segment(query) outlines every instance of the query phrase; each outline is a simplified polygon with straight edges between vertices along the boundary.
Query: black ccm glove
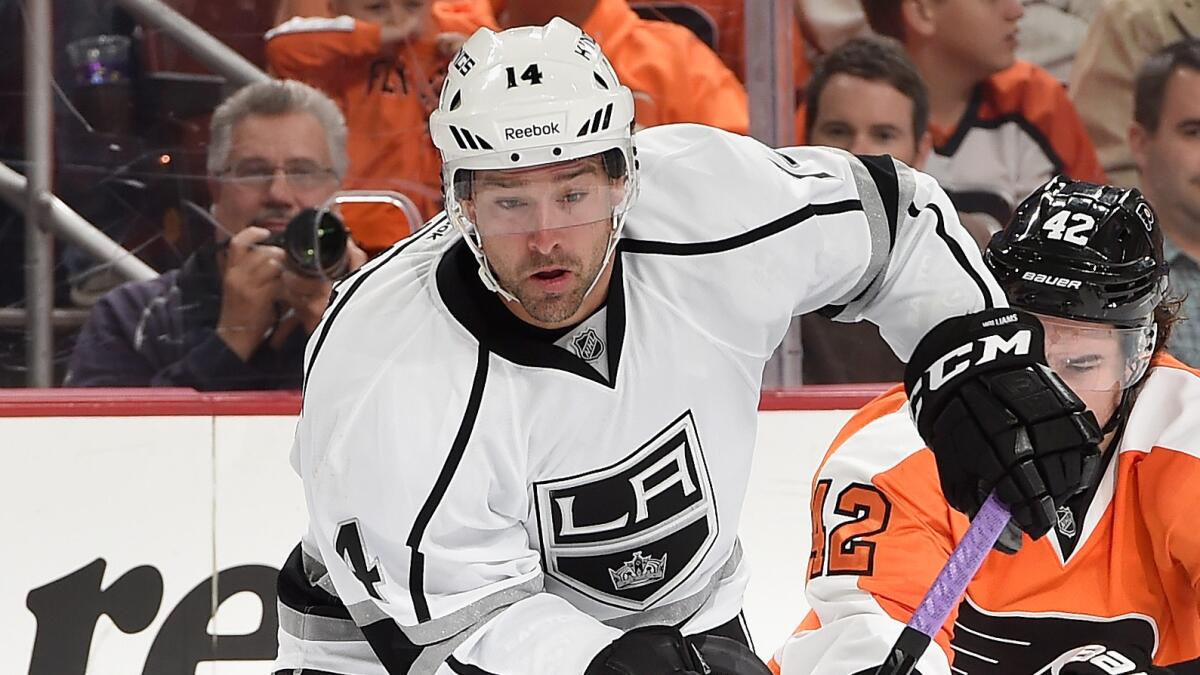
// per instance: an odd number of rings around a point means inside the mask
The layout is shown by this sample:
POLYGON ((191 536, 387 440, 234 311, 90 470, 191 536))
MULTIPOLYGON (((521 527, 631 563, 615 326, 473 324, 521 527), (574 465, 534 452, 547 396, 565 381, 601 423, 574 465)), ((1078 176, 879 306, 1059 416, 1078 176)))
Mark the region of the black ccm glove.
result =
POLYGON ((1050 670, 1051 675, 1110 675, 1118 673, 1124 675, 1173 675, 1174 671, 1153 665, 1148 654, 1142 649, 1129 646, 1112 647, 1096 644, 1086 646, 1065 654, 1053 663, 1050 670))
POLYGON ((698 635, 685 638, 675 627, 656 625, 630 630, 601 650, 590 663, 584 675, 772 675, 767 666, 745 646, 732 639, 716 636, 698 635))
POLYGON ((1043 327, 1034 316, 1011 309, 997 309, 945 320, 920 340, 906 368, 905 383, 917 428, 935 456, 943 492, 951 507, 973 516, 993 488, 1012 511, 1014 522, 1035 540, 1045 534, 1056 521, 1056 509, 1070 497, 1086 489, 1098 472, 1100 431, 1093 415, 1073 392, 1045 365, 1043 327))

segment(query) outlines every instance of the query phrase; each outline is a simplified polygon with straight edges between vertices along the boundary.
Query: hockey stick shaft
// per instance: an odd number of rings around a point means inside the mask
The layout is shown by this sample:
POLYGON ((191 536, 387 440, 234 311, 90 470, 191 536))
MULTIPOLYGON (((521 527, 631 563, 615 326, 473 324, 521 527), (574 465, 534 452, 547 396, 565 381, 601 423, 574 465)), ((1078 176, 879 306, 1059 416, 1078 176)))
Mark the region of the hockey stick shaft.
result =
POLYGON ((931 641, 961 598, 970 582, 1011 518, 1008 508, 992 492, 982 505, 964 536, 952 553, 890 651, 885 661, 876 671, 876 675, 909 675, 931 641))

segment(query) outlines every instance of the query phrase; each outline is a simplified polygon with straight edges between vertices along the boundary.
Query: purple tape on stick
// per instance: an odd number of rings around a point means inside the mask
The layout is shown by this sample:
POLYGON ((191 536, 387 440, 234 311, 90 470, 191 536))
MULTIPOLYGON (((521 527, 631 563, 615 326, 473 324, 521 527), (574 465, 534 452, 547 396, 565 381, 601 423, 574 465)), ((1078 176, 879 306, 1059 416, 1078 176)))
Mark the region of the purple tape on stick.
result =
POLYGON ((985 501, 971 523, 969 528, 917 608, 908 625, 932 639, 944 623, 952 610, 957 605, 970 582, 1011 518, 1009 509, 992 493, 985 501))

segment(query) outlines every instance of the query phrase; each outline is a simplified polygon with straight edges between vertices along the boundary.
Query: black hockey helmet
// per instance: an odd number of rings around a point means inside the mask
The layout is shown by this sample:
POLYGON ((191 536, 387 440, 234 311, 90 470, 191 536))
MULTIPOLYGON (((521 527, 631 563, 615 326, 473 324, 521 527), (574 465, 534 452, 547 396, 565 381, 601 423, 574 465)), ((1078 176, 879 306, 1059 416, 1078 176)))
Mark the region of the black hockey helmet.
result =
POLYGON ((1009 225, 993 236, 984 253, 984 259, 1014 307, 1044 315, 1123 327, 1143 327, 1152 323, 1154 310, 1167 290, 1167 270, 1162 249, 1162 235, 1150 205, 1137 189, 1102 186, 1058 176, 1043 185, 1019 205, 1009 225))

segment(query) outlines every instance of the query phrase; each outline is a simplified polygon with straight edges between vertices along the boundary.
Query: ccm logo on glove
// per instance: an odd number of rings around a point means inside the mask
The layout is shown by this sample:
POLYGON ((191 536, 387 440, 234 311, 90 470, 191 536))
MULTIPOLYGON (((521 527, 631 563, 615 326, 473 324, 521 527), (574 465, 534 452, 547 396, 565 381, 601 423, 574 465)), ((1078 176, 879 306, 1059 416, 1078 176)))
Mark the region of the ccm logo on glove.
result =
MULTIPOLYGON (((937 391, 947 382, 967 371, 972 365, 980 366, 993 362, 1002 354, 1017 356, 1029 356, 1032 334, 1029 329, 1021 329, 1010 337, 994 334, 986 335, 952 350, 932 363, 926 371, 924 378, 913 386, 910 396, 919 403, 926 386, 929 391, 937 391)), ((919 409, 914 411, 916 415, 920 414, 919 409)), ((998 323, 1005 323, 1001 318, 998 323)), ((1017 316, 1013 315, 1014 322, 1017 316)))

